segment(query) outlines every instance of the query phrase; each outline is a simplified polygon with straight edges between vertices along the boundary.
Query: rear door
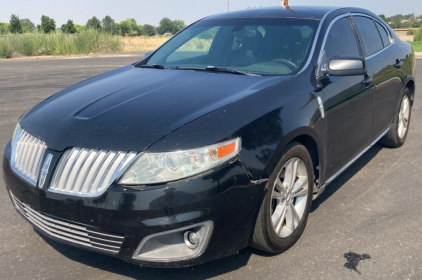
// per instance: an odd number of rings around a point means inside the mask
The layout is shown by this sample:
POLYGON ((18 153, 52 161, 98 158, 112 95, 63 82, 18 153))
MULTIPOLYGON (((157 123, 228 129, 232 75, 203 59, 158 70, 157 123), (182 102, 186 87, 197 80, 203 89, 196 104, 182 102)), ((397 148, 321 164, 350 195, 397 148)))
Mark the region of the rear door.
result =
MULTIPOLYGON (((371 139, 371 128, 374 104, 374 86, 370 83, 365 83, 372 74, 373 70, 368 68, 369 76, 364 75, 354 76, 323 76, 320 82, 323 89, 325 101, 324 106, 326 111, 327 125, 327 159, 325 168, 326 172, 326 178, 331 178, 361 152, 370 145, 371 139)), ((320 60, 319 65, 327 64, 329 60, 336 56, 345 56, 362 57, 362 53, 355 34, 351 26, 351 22, 349 17, 345 16, 344 17, 335 19, 329 30, 320 60)))
POLYGON ((400 49, 394 44, 392 44, 392 40, 388 30, 379 22, 371 17, 364 15, 354 15, 353 20, 362 40, 362 48, 365 54, 367 65, 374 70, 372 78, 376 87, 375 96, 375 104, 373 120, 371 132, 373 142, 382 135, 390 126, 394 119, 398 102, 403 85, 402 81, 401 62, 400 49))

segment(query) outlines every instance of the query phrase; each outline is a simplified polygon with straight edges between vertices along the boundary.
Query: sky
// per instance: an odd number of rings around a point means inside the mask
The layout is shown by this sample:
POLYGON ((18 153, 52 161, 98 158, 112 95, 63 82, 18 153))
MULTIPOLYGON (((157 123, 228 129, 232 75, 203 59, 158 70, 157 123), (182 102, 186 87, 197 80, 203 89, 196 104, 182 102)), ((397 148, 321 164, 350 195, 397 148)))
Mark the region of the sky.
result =
MULTIPOLYGON (((184 20, 187 25, 203 17, 214 14, 227 12, 227 0, 123 0, 119 1, 113 0, 53 0, 0 0, 0 22, 9 22, 11 13, 18 14, 20 18, 29 18, 35 25, 40 24, 40 19, 42 15, 46 15, 55 19, 58 27, 67 22, 68 19, 72 19, 76 24, 86 24, 87 20, 94 15, 101 20, 108 14, 117 22, 130 18, 135 18, 138 24, 150 24, 158 26, 160 20, 164 17, 168 17, 173 20, 177 19, 184 20)), ((289 0, 290 6, 301 5, 340 6, 351 6, 364 8, 368 9, 377 14, 384 14, 388 16, 399 14, 407 14, 414 13, 417 15, 422 15, 422 0, 416 0, 326 0, 322 1, 312 0, 289 0)), ((257 7, 280 6, 280 0, 230 0, 230 11, 246 9, 248 7, 257 7)))

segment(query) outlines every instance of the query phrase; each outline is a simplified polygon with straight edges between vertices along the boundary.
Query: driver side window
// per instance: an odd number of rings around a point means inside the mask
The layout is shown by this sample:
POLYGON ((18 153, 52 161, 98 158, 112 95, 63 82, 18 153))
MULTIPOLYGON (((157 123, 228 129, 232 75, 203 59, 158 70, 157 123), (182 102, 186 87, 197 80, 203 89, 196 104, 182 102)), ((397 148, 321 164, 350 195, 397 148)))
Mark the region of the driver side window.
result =
POLYGON ((326 64, 330 61, 329 60, 336 56, 348 56, 361 57, 360 53, 355 36, 352 30, 351 26, 347 17, 345 17, 335 22, 329 31, 329 32, 324 49, 321 65, 326 64))

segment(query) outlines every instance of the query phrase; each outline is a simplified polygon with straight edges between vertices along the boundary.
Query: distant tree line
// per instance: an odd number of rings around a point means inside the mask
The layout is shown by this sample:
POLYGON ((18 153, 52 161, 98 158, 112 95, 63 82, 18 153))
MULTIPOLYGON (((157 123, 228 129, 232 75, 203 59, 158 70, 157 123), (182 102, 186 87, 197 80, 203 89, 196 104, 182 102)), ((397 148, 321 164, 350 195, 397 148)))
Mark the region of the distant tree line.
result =
POLYGON ((151 36, 169 34, 174 34, 186 27, 186 26, 183 20, 172 20, 166 17, 161 20, 158 27, 147 24, 139 26, 134 18, 128 18, 125 20, 118 23, 108 15, 101 20, 94 16, 84 25, 80 25, 76 24, 70 19, 59 28, 57 27, 54 19, 44 15, 42 15, 40 24, 36 26, 28 19, 20 19, 18 15, 12 14, 9 23, 0 23, 0 34, 24 34, 38 32, 47 34, 59 31, 68 34, 78 33, 85 30, 97 30, 111 35, 132 36, 151 36))
POLYGON ((411 14, 407 14, 407 15, 400 14, 389 17, 387 17, 383 14, 379 15, 385 22, 389 24, 391 28, 420 28, 422 25, 422 15, 416 17, 414 13, 411 14))

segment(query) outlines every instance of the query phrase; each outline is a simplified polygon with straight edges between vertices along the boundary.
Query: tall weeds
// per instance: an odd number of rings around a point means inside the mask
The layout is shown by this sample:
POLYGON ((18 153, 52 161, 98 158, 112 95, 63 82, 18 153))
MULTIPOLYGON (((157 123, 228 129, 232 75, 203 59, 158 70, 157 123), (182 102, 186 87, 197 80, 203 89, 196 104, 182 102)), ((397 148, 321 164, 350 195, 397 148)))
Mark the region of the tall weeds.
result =
POLYGON ((0 58, 8 58, 13 54, 18 54, 26 56, 57 55, 87 54, 91 53, 114 52, 121 50, 119 39, 110 35, 94 30, 87 30, 80 33, 69 35, 59 32, 47 35, 38 33, 27 35, 21 35, 4 37, 0 37, 0 58))

